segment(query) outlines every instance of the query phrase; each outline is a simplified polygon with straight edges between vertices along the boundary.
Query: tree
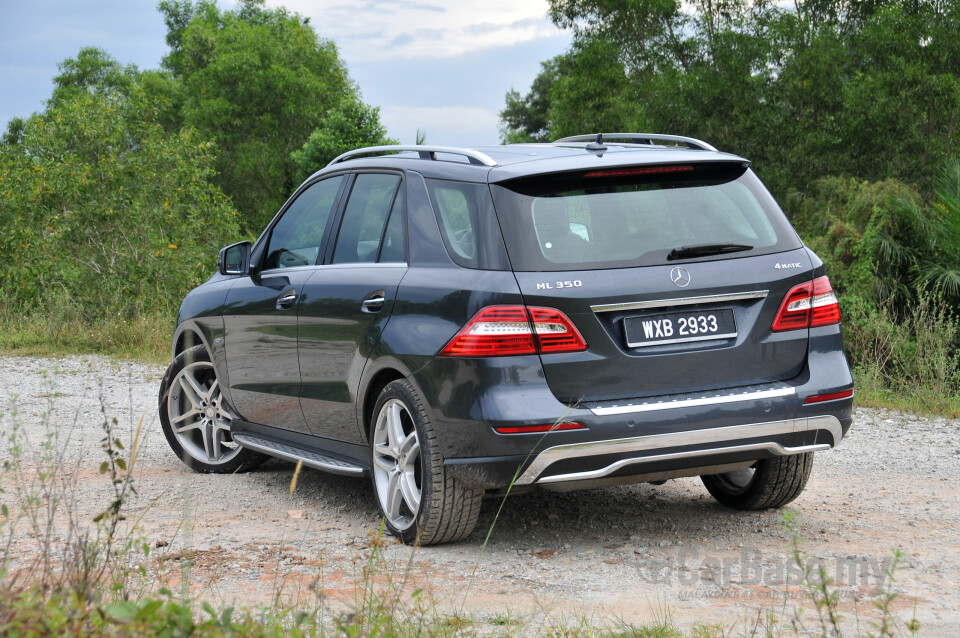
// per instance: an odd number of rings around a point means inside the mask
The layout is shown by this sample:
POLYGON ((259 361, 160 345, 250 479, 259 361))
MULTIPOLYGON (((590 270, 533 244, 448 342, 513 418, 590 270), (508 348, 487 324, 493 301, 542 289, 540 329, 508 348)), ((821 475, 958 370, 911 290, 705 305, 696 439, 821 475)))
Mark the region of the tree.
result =
POLYGON ((51 99, 52 103, 69 99, 83 93, 98 94, 104 95, 116 91, 128 93, 139 71, 132 65, 125 67, 100 48, 87 47, 80 50, 76 58, 69 58, 58 64, 59 74, 54 77, 54 89, 51 99))
POLYGON ((550 129, 548 117, 548 111, 550 103, 551 90, 559 75, 559 66, 564 56, 558 56, 550 60, 541 63, 541 70, 532 83, 529 93, 525 97, 512 88, 506 95, 506 107, 499 114, 501 122, 500 132, 504 143, 541 142, 550 141, 550 129))
POLYGON ((548 117, 553 138, 588 133, 630 131, 644 128, 644 107, 636 101, 636 88, 629 80, 624 66, 618 57, 616 49, 609 40, 597 38, 574 43, 570 53, 562 58, 558 66, 560 72, 550 89, 550 104, 548 108, 548 117))
POLYGON ((168 26, 167 40, 172 49, 163 63, 183 85, 183 124, 197 129, 201 136, 215 139, 220 149, 216 181, 234 201, 247 228, 259 230, 269 220, 297 184, 301 172, 291 155, 302 147, 312 132, 320 126, 326 113, 346 100, 357 100, 355 88, 333 42, 319 38, 304 19, 281 8, 266 10, 261 2, 247 1, 234 11, 221 11, 213 2, 206 0, 196 3, 164 0, 159 6, 168 26))
POLYGON ((560 60, 550 81, 546 108, 537 98, 543 93, 531 90, 529 106, 518 94, 509 94, 501 120, 507 133, 522 130, 515 125, 547 112, 545 138, 620 126, 694 136, 753 160, 765 182, 778 195, 810 187, 820 177, 841 174, 879 182, 890 177, 922 185, 929 194, 933 170, 947 158, 960 152, 960 38, 960 4, 909 0, 809 0, 786 4, 743 0, 697 0, 688 4, 673 0, 550 0, 550 15, 557 25, 574 30, 574 46, 560 60))
POLYGON ((347 151, 361 147, 391 144, 399 144, 397 140, 388 137, 386 129, 381 123, 379 117, 379 108, 370 106, 354 99, 346 99, 339 105, 326 113, 320 125, 312 133, 302 148, 292 154, 292 159, 299 170, 298 181, 304 179, 327 164, 337 156, 347 151))
POLYGON ((226 196, 212 183, 217 148, 189 128, 172 135, 156 122, 149 98, 133 76, 123 90, 90 83, 96 90, 61 94, 45 111, 24 120, 17 145, 0 145, 0 250, 5 257, 0 264, 0 296, 15 307, 31 312, 60 306, 75 309, 91 320, 108 313, 126 317, 159 311, 172 313, 186 292, 209 275, 217 249, 240 234, 236 213, 226 196))
POLYGON ((954 303, 955 307, 960 306, 960 159, 952 158, 940 168, 933 180, 935 197, 926 211, 912 202, 903 202, 905 209, 923 230, 928 245, 916 255, 914 270, 915 281, 918 286, 928 286, 954 303))
POLYGON ((79 95, 101 95, 118 94, 141 101, 151 117, 171 133, 178 132, 182 125, 183 92, 180 83, 167 71, 151 70, 141 71, 134 65, 123 66, 106 52, 98 48, 88 47, 80 50, 76 58, 68 58, 58 64, 60 73, 54 77, 54 90, 48 103, 52 105, 69 100, 79 95))
POLYGON ((529 93, 523 96, 513 89, 506 95, 506 108, 500 113, 502 138, 505 143, 528 142, 545 142, 567 136, 585 133, 624 131, 642 126, 642 110, 633 100, 635 88, 631 85, 615 46, 608 40, 600 38, 576 40, 570 51, 541 64, 541 71, 533 82, 529 93))

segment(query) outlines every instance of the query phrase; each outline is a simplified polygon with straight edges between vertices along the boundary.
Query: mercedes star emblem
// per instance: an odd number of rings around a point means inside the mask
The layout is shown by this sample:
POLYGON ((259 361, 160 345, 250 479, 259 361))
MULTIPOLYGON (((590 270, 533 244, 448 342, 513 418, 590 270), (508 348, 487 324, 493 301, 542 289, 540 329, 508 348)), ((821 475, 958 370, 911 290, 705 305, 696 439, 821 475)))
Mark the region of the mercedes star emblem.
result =
POLYGON ((685 269, 681 267, 675 267, 671 270, 670 277, 675 285, 682 288, 690 284, 691 278, 689 272, 685 269))

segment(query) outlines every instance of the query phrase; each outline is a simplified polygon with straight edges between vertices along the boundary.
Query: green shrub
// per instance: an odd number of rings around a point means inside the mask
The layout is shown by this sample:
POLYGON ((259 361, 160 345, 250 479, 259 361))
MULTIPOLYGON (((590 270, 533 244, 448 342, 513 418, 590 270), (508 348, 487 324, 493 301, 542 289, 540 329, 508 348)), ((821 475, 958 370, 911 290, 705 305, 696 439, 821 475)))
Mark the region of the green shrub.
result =
POLYGON ((916 254, 924 248, 925 238, 915 216, 904 210, 905 203, 911 206, 919 206, 920 195, 913 187, 891 179, 873 183, 847 177, 828 177, 816 181, 808 193, 791 192, 786 199, 784 208, 803 239, 826 263, 829 276, 838 294, 847 297, 858 297, 875 302, 893 297, 901 305, 914 297, 909 286, 916 254))
POLYGON ((99 94, 82 92, 51 103, 47 111, 27 119, 17 143, 0 145, 0 251, 6 256, 0 264, 0 299, 9 311, 54 308, 66 304, 91 321, 116 312, 127 318, 162 311, 172 313, 186 292, 212 273, 217 248, 241 235, 235 212, 228 199, 211 182, 216 149, 188 128, 170 135, 152 119, 150 102, 135 86, 128 94, 114 90, 99 94))

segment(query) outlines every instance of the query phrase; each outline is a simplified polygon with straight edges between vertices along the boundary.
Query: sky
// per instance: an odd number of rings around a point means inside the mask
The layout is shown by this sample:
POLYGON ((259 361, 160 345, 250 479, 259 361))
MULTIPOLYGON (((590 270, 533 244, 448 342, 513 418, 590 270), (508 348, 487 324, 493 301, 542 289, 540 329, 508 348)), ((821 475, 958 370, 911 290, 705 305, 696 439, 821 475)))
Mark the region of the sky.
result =
MULTIPOLYGON (((566 50, 573 36, 556 28, 547 17, 547 0, 267 0, 268 7, 283 6, 310 18, 310 24, 322 36, 335 41, 365 102, 381 108, 381 118, 391 136, 412 145, 418 129, 426 133, 428 144, 470 146, 499 143, 498 114, 503 107, 505 93, 512 88, 526 93, 542 62, 566 50)), ((167 30, 153 0, 2 0, 4 17, 0 24, 0 125, 42 109, 51 93, 58 63, 86 46, 100 47, 123 64, 134 64, 143 69, 158 68, 167 48, 164 37, 167 30)), ((219 6, 231 9, 233 2, 220 0, 219 6)))

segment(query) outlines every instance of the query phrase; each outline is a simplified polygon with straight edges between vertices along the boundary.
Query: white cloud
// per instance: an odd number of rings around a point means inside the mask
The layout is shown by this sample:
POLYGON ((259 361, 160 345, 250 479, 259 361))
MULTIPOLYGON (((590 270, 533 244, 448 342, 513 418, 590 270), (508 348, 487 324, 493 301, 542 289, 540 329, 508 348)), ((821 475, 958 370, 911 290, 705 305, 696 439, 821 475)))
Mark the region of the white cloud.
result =
POLYGON ((547 18, 547 0, 494 0, 474 1, 452 0, 361 0, 352 3, 339 0, 269 0, 271 6, 282 5, 312 19, 311 24, 320 35, 335 40, 348 60, 373 61, 381 59, 450 57, 490 48, 510 46, 556 35, 559 31, 547 18))

